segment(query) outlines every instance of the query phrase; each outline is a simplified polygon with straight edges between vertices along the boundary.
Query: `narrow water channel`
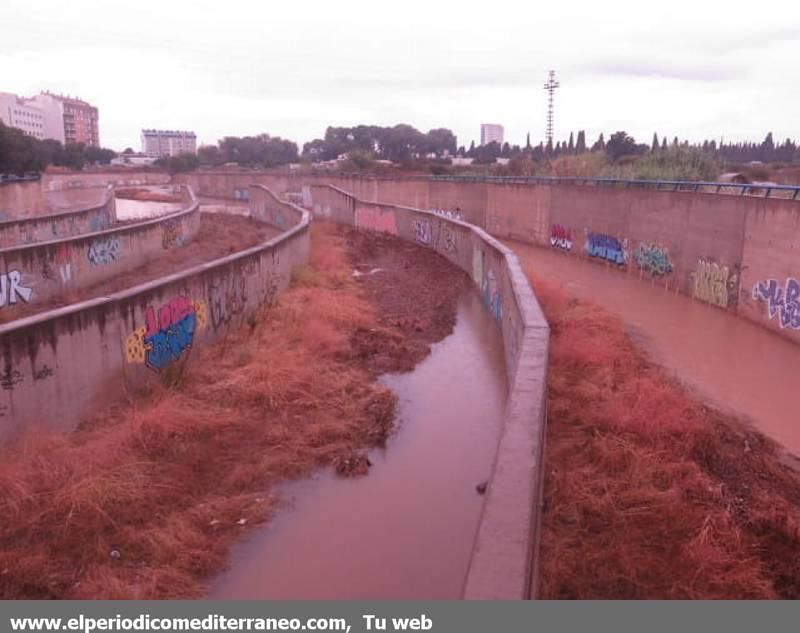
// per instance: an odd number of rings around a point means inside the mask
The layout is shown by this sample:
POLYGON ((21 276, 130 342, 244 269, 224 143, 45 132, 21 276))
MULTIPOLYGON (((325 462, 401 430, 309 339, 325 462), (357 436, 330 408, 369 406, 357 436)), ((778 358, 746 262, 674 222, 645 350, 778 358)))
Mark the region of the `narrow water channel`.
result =
POLYGON ((278 512, 272 520, 234 548, 229 569, 211 582, 210 599, 460 599, 484 497, 477 494, 476 485, 487 478, 499 437, 507 391, 500 334, 475 293, 467 293, 459 303, 456 328, 450 336, 431 347, 433 353, 410 373, 384 376, 380 380, 398 394, 397 429, 385 448, 369 453, 373 465, 367 477, 345 480, 326 472, 311 479, 285 485, 277 492, 292 499, 291 506, 278 512))

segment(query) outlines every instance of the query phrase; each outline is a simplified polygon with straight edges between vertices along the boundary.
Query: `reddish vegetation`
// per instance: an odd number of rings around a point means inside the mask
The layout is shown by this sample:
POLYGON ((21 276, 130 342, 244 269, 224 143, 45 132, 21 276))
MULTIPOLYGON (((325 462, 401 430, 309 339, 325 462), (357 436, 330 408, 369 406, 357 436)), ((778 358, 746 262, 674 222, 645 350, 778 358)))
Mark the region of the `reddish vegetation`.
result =
POLYGON ((549 381, 545 508, 543 520, 541 597, 550 598, 800 598, 800 531, 800 479, 781 449, 750 428, 705 406, 635 348, 620 322, 595 305, 576 300, 539 280, 534 284, 552 327, 549 381))
MULTIPOLYGON (((203 596, 202 580, 224 564, 227 549, 246 527, 266 519, 274 505, 269 485, 330 464, 344 475, 361 475, 369 466, 361 451, 384 441, 391 430, 395 396, 373 379, 378 368, 404 369, 411 354, 419 358, 424 331, 417 331, 410 350, 404 345, 405 333, 392 323, 374 286, 370 288, 368 301, 346 255, 349 241, 356 262, 363 263, 363 239, 347 230, 314 225, 311 265, 295 271, 293 287, 280 297, 278 304, 221 342, 195 353, 190 366, 170 367, 162 386, 132 395, 131 399, 88 421, 72 434, 37 434, 0 455, 0 598, 167 598, 203 596), (366 348, 361 341, 365 332, 392 343, 391 352, 366 348)), ((388 239, 381 248, 399 251, 395 258, 382 253, 388 263, 407 264, 424 278, 428 261, 444 297, 458 282, 453 268, 446 277, 439 258, 418 249, 414 258, 388 239)), ((413 313, 424 323, 436 322, 428 305, 409 301, 390 318, 405 320, 413 313)), ((440 307, 455 316, 455 300, 440 307)), ((432 341, 440 334, 427 331, 432 341)))
POLYGON ((170 203, 181 202, 181 196, 176 194, 169 194, 142 188, 117 188, 114 193, 116 198, 127 199, 139 201, 144 201, 170 203))
POLYGON ((248 217, 210 213, 201 213, 201 226, 193 240, 181 247, 168 250, 145 264, 113 278, 82 290, 66 292, 47 301, 35 302, 18 306, 13 315, 6 317, 0 315, 0 323, 9 321, 92 298, 104 296, 216 259, 264 242, 281 232, 268 225, 254 220, 248 217))

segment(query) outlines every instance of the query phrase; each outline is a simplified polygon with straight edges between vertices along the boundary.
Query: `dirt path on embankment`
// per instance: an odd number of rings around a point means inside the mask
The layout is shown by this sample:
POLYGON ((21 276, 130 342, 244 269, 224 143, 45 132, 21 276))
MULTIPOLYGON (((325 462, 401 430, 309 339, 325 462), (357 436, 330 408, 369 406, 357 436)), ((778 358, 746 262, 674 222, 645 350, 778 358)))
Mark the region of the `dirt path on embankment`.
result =
MULTIPOLYGON (((101 297, 187 269, 193 266, 214 260, 262 243, 281 232, 280 230, 247 217, 202 212, 200 228, 194 238, 182 247, 166 250, 143 265, 132 269, 111 279, 80 290, 66 291, 50 300, 19 305, 12 316, 5 317, 0 313, 0 324, 93 298, 101 297)), ((54 269, 41 272, 42 280, 49 280, 58 274, 54 269)), ((84 265, 89 265, 87 260, 84 265)))
POLYGON ((711 408, 654 362, 632 341, 623 322, 595 304, 572 297, 568 291, 536 277, 536 268, 527 270, 551 325, 547 438, 545 460, 545 502, 541 541, 541 598, 620 599, 686 599, 799 598, 800 587, 800 480, 794 463, 778 445, 735 418, 711 408))
POLYGON ((374 379, 379 372, 407 370, 427 354, 429 344, 445 336, 454 323, 458 294, 467 281, 463 273, 432 252, 389 238, 377 238, 377 249, 353 230, 315 224, 312 228, 311 264, 295 271, 291 288, 279 297, 277 304, 218 344, 195 351, 188 367, 170 372, 170 383, 131 394, 130 399, 86 420, 77 431, 67 434, 37 434, 0 453, 0 598, 141 599, 198 597, 204 595, 203 580, 224 566, 229 546, 252 525, 265 521, 276 508, 269 489, 274 483, 305 476, 322 467, 337 467, 348 472, 361 451, 384 442, 392 431, 395 396, 374 379), (385 269, 369 276, 353 277, 353 266, 385 269))

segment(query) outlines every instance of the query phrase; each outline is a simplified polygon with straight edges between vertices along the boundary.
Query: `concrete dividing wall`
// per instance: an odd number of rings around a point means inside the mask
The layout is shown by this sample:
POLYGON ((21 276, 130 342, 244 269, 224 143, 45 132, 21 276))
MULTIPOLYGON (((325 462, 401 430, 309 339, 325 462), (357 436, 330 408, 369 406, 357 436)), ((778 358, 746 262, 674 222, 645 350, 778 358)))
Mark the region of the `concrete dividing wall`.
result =
MULTIPOLYGON (((180 211, 150 220, 118 226, 77 236, 0 249, 0 317, 4 321, 11 320, 24 304, 47 301, 63 293, 88 287, 116 276, 145 263, 167 250, 179 248, 192 239, 199 229, 200 219, 199 205, 190 189, 184 187, 182 191, 185 207, 180 211)), ((113 206, 113 197, 109 197, 109 205, 113 206)))
POLYGON ((189 362, 193 347, 212 341, 251 318, 288 285, 292 268, 307 261, 309 244, 309 213, 280 201, 264 189, 257 188, 252 197, 260 209, 279 209, 288 229, 262 245, 120 292, 0 326, 0 387, 0 442, 38 427, 54 430, 70 430, 99 398, 114 398, 131 387, 158 379, 172 367, 189 362))
POLYGON ((80 210, 69 212, 54 213, 7 221, 0 221, 0 249, 50 240, 61 239, 103 230, 113 225, 116 220, 115 202, 112 185, 98 191, 93 189, 92 204, 80 210))
POLYGON ((355 226, 359 229, 387 233, 436 251, 469 274, 502 333, 509 389, 506 415, 465 585, 464 597, 468 599, 526 599, 531 594, 532 564, 535 558, 541 497, 543 446, 545 422, 545 397, 549 334, 547 323, 514 254, 480 228, 422 210, 361 200, 336 187, 311 185, 303 193, 305 202, 316 216, 355 226))
POLYGON ((138 186, 167 184, 171 183, 171 176, 167 172, 149 171, 113 171, 57 173, 47 173, 43 175, 41 182, 43 192, 48 193, 76 189, 94 188, 105 187, 109 185, 120 186, 138 186))
POLYGON ((30 217, 47 212, 47 203, 42 188, 41 181, 25 181, 23 182, 7 182, 0 183, 0 221, 6 221, 30 217))

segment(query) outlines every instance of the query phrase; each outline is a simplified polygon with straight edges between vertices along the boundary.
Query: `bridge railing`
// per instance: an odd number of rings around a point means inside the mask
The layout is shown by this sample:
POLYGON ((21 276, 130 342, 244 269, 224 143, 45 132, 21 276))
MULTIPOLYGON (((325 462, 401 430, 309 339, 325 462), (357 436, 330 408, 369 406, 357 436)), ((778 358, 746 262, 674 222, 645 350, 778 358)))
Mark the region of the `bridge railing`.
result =
POLYGON ((800 197, 800 185, 784 185, 768 183, 742 183, 703 181, 653 180, 588 177, 529 176, 491 176, 469 175, 391 176, 344 173, 345 177, 364 177, 380 180, 423 180, 453 182, 486 182, 502 184, 559 185, 635 188, 670 191, 684 191, 723 194, 748 195, 769 198, 775 193, 783 194, 774 196, 796 200, 800 197))

